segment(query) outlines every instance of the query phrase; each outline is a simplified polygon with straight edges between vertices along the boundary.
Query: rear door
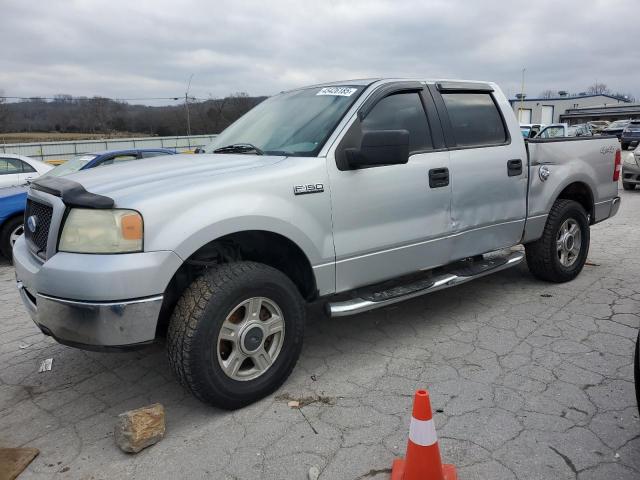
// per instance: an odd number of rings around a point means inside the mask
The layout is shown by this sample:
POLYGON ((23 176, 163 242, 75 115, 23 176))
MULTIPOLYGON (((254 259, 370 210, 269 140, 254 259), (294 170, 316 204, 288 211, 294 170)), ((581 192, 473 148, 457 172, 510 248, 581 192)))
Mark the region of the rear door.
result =
MULTIPOLYGON (((497 97, 490 85, 459 84, 435 84, 431 90, 439 110, 446 141, 450 150, 450 174, 452 193, 452 250, 451 261, 514 245, 521 240, 526 216, 527 164, 526 152, 521 134, 511 138, 509 128, 497 101, 501 101, 502 109, 510 107, 503 96, 497 97)), ((518 132, 515 118, 510 118, 512 131, 518 132)))
POLYGON ((26 183, 38 177, 39 173, 31 165, 26 162, 19 160, 21 166, 20 183, 26 183))
POLYGON ((22 163, 20 160, 13 158, 4 158, 0 157, 0 188, 17 185, 24 183, 21 179, 22 169, 22 163))
POLYGON ((430 96, 423 97, 424 84, 413 82, 408 86, 385 85, 371 95, 363 105, 335 149, 330 151, 327 160, 331 185, 333 231, 336 256, 336 287, 339 292, 422 269, 449 263, 449 245, 444 238, 449 231, 451 192, 448 178, 449 154, 445 149, 436 109, 430 96), (340 165, 347 149, 359 147, 363 132, 373 130, 408 130, 410 138, 409 159, 406 164, 384 165, 352 170, 340 165))

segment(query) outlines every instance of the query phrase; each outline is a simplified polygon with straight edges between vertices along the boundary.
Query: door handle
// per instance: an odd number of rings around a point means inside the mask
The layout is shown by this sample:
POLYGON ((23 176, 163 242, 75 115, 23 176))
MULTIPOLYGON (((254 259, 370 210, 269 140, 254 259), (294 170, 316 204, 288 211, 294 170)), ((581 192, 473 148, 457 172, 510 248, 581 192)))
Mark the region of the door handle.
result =
POLYGON ((507 162, 507 170, 508 176, 514 176, 521 175, 523 170, 522 163, 523 162, 519 159, 512 159, 507 162))
POLYGON ((450 185, 449 184, 449 172, 448 168, 441 168, 429 169, 429 184, 430 188, 438 188, 450 185))

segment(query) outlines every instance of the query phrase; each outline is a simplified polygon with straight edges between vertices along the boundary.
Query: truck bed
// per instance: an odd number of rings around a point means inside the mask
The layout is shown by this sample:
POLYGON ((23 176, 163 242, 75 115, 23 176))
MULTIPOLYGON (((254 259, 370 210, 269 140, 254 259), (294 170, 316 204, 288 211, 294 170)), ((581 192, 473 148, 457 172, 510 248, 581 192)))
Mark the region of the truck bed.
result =
POLYGON ((592 224, 609 217, 612 200, 617 196, 618 183, 613 180, 616 152, 621 148, 616 136, 594 136, 592 137, 568 137, 548 139, 526 139, 528 155, 529 170, 528 217, 534 223, 536 218, 546 217, 555 199, 567 188, 579 188, 571 184, 581 184, 587 188, 586 194, 591 195, 594 206, 591 219, 592 224), (550 174, 546 181, 541 179, 540 170, 544 165, 550 174))

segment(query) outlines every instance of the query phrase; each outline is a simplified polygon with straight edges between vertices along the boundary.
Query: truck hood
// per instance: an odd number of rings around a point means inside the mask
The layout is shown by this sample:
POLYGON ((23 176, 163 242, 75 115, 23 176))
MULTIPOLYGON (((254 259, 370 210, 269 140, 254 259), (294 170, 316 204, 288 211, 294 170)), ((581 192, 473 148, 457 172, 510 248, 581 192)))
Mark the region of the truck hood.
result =
POLYGON ((223 176, 236 176, 241 173, 274 164, 287 157, 281 156, 262 156, 246 154, 184 154, 155 157, 121 164, 95 168, 77 172, 64 177, 82 184, 87 191, 111 197, 118 203, 126 197, 143 198, 178 190, 193 188, 216 181, 223 176))

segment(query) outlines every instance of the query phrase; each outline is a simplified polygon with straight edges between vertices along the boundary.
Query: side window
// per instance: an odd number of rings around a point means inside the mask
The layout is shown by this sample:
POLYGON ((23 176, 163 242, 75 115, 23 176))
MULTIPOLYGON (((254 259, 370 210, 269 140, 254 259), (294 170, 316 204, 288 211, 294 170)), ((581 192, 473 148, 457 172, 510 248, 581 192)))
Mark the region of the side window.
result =
POLYGON ((508 135, 499 110, 490 93, 443 93, 442 97, 446 106, 457 145, 462 146, 476 146, 499 145, 507 141, 508 135))
POLYGON ((14 174, 18 174, 22 172, 21 161, 15 159, 9 158, 0 158, 0 175, 14 174))
POLYGON ((22 169, 22 173, 29 173, 36 172, 36 170, 29 164, 23 161, 20 161, 22 169))
POLYGON ((389 96, 379 101, 362 122, 362 132, 380 130, 409 130, 409 151, 415 151, 432 149, 433 145, 426 115, 418 93, 402 93, 389 96))
POLYGON ((137 155, 133 154, 127 154, 125 155, 118 155, 114 157, 101 162, 99 166, 104 166, 122 163, 138 159, 137 155))
POLYGON ((544 138, 552 138, 563 137, 564 135, 564 128, 561 126, 558 126, 554 127, 549 127, 544 130, 539 137, 544 138))
POLYGON ((153 157, 169 155, 168 154, 167 152, 159 151, 151 151, 149 152, 142 152, 142 157, 145 158, 149 158, 153 157))

